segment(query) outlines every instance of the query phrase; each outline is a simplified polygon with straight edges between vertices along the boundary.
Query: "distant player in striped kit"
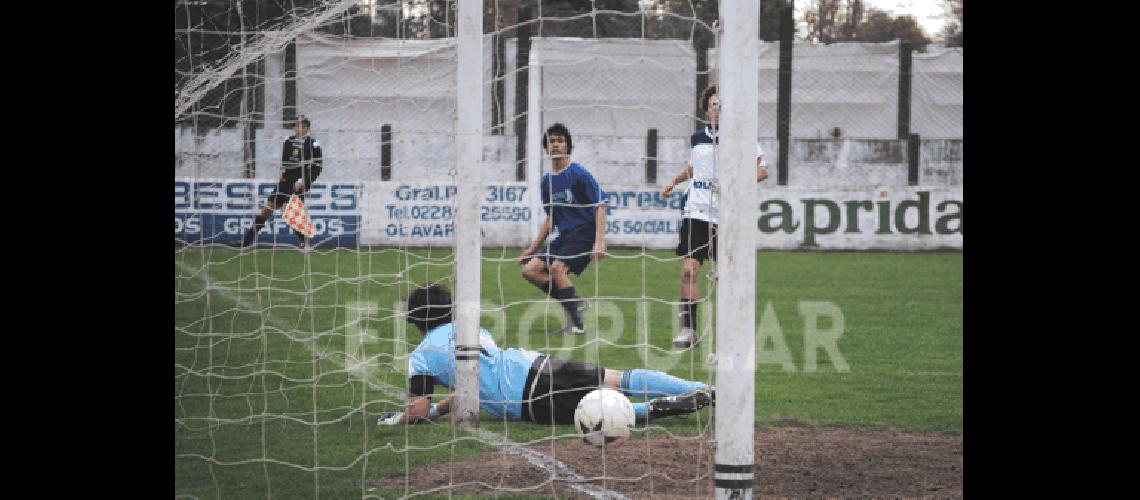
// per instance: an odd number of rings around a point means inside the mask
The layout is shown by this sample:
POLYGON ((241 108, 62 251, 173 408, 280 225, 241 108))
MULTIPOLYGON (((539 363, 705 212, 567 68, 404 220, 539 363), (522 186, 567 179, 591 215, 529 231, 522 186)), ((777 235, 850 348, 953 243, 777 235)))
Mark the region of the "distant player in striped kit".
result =
MULTIPOLYGON (((688 196, 683 212, 678 245, 676 254, 683 257, 682 261, 680 314, 681 320, 680 331, 673 341, 674 348, 690 348, 700 343, 697 331, 697 301, 699 289, 697 282, 697 276, 701 266, 706 259, 716 260, 718 185, 717 161, 720 101, 716 86, 712 85, 702 92, 700 103, 707 116, 709 125, 692 133, 689 165, 662 189, 661 196, 667 198, 677 184, 691 178, 692 182, 686 192, 688 196)), ((757 182, 763 181, 768 175, 761 148, 757 143, 757 182)))
MULTIPOLYGON (((310 119, 300 118, 294 125, 293 130, 294 134, 283 142, 282 163, 278 186, 271 192, 263 209, 255 218, 254 224, 245 234, 242 241, 242 247, 247 248, 253 245, 257 234, 272 215, 274 210, 285 206, 291 195, 296 194, 302 197, 310 188, 322 171, 323 165, 323 152, 319 141, 310 136, 310 119)), ((295 231, 304 244, 305 235, 295 231)))
POLYGON ((571 162, 572 138, 567 128, 562 123, 556 123, 547 130, 542 143, 551 158, 553 172, 544 173, 540 183, 540 193, 544 211, 548 216, 533 243, 521 253, 519 260, 524 266, 522 273, 526 280, 561 303, 566 315, 566 323, 559 333, 564 334, 584 333, 580 312, 585 304, 576 294, 568 273, 580 275, 591 261, 603 259, 606 251, 605 232, 606 213, 602 190, 588 169, 575 162, 571 162), (559 235, 545 249, 541 247, 553 228, 558 227, 559 235))
MULTIPOLYGON (((668 416, 688 414, 715 403, 715 391, 705 383, 686 380, 659 371, 646 369, 616 370, 588 363, 550 356, 526 349, 499 347, 486 329, 479 329, 479 408, 499 419, 544 424, 572 425, 578 402, 589 392, 602 387, 614 388, 628 396, 652 398, 648 401, 633 403, 635 417, 641 422, 668 416)), ((434 404, 429 400, 437 384, 454 389, 456 382, 456 341, 452 314, 453 306, 450 290, 439 284, 416 287, 407 297, 406 318, 425 337, 408 356, 409 396, 404 412, 387 412, 380 414, 377 421, 380 426, 433 421, 450 412, 454 394, 434 404)))

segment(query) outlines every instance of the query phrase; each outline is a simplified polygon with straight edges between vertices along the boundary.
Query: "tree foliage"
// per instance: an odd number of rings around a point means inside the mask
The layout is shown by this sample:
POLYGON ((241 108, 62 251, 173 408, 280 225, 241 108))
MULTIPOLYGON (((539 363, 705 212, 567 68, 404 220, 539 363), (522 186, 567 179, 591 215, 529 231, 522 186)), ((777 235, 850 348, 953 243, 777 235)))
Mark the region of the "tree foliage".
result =
POLYGON ((963 0, 946 0, 946 4, 950 7, 953 17, 946 25, 941 33, 947 47, 963 47, 963 0))
POLYGON ((917 51, 924 51, 926 46, 930 41, 915 18, 909 15, 892 17, 889 13, 872 8, 868 13, 866 21, 860 25, 852 41, 865 42, 883 42, 898 40, 910 43, 917 51))
POLYGON ((885 11, 873 8, 866 9, 861 0, 816 0, 805 13, 804 20, 808 27, 807 40, 823 43, 852 42, 883 42, 898 40, 911 43, 916 50, 923 51, 930 40, 913 16, 907 15, 896 17, 885 11))
POLYGON ((864 15, 864 8, 862 0, 816 0, 815 4, 805 13, 805 22, 808 26, 807 39, 824 43, 845 42, 854 40, 864 15))

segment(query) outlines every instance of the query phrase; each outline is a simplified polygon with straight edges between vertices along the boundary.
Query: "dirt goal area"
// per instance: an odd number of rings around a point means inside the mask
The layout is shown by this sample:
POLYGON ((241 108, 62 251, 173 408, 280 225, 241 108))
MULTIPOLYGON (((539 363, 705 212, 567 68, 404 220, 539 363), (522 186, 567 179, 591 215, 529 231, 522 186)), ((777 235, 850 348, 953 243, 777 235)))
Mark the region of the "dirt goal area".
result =
MULTIPOLYGON (((409 477, 389 478, 378 482, 388 487, 407 484, 410 493, 438 489, 439 494, 510 495, 552 495, 565 498, 588 498, 594 494, 618 493, 631 498, 713 498, 713 433, 697 436, 672 436, 661 431, 605 452, 577 439, 563 439, 529 446, 541 455, 495 450, 460 461, 434 465, 410 472, 409 477), (536 456, 555 459, 572 472, 559 474, 556 464, 534 464, 536 456)), ((953 498, 962 496, 963 444, 961 434, 920 434, 887 429, 864 429, 791 425, 756 429, 755 442, 754 495, 758 497, 904 497, 953 498)))

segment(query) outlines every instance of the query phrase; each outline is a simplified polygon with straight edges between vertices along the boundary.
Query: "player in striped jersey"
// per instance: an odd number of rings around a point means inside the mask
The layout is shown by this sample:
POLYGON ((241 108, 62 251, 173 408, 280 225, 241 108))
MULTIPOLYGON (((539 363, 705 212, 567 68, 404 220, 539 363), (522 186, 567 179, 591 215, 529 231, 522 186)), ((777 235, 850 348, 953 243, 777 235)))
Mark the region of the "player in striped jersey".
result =
MULTIPOLYGON (((720 101, 716 85, 711 85, 702 92, 701 108, 705 111, 709 125, 693 133, 691 139, 690 161, 686 168, 666 185, 661 192, 662 197, 668 197, 676 184, 692 178, 686 192, 688 196, 683 212, 678 245, 676 254, 683 257, 682 262, 680 315, 681 319, 680 331, 673 341, 674 348, 689 348, 694 346, 700 341, 697 332, 697 298, 699 290, 696 277, 703 262, 710 258, 715 261, 716 253, 717 209, 718 196, 717 181, 717 153, 720 101)), ((761 148, 757 143, 757 182, 763 181, 768 175, 761 148)))

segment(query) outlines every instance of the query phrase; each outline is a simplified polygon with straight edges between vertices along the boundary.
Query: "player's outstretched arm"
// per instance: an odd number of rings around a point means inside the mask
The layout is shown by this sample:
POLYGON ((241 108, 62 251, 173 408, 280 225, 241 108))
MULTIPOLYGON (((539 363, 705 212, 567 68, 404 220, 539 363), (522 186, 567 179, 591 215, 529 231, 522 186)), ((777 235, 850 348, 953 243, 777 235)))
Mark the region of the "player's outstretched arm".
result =
POLYGON ((768 178, 769 173, 765 163, 762 155, 757 157, 757 182, 761 182, 768 178))
POLYGON ((553 223, 552 218, 548 217, 544 222, 539 231, 538 235, 531 245, 524 249, 519 258, 520 264, 525 264, 532 254, 534 254, 541 246, 551 232, 553 223))
POLYGON ((596 206, 596 230, 595 241, 591 258, 595 261, 601 260, 606 257, 607 245, 605 240, 606 226, 606 204, 602 202, 596 206))
POLYGON ((681 172, 664 187, 660 193, 663 198, 668 198, 671 192, 675 187, 678 184, 691 178, 693 170, 691 164, 687 164, 685 169, 681 172))
POLYGON ((394 412, 382 414, 377 424, 384 425, 395 425, 411 423, 420 423, 426 421, 433 422, 441 416, 449 414, 454 395, 450 395, 438 404, 432 404, 429 398, 422 396, 410 396, 403 414, 394 412))

